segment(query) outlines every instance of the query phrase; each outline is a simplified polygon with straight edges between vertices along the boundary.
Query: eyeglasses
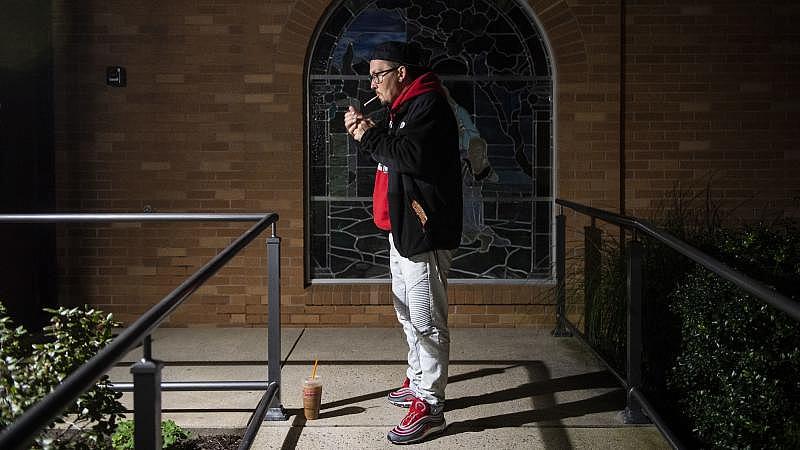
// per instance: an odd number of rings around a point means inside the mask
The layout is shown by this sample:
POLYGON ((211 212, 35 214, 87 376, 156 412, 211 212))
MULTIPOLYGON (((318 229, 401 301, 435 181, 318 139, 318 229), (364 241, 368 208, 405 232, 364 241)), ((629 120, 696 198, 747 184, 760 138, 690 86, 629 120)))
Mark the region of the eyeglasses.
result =
POLYGON ((381 71, 376 72, 369 75, 370 84, 375 83, 376 85, 381 83, 386 75, 391 72, 396 70, 402 66, 399 66, 381 71))

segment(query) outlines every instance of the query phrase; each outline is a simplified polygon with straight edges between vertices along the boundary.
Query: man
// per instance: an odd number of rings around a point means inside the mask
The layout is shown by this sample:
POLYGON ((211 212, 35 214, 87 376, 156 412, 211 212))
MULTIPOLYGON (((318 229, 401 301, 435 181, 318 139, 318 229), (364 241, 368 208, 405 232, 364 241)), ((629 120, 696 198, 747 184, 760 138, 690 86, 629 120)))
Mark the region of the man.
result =
POLYGON ((408 414, 387 436, 392 443, 401 444, 416 442, 443 430, 446 425, 443 413, 448 371, 450 338, 447 323, 448 305, 445 280, 451 263, 451 250, 459 247, 462 225, 462 191, 457 124, 438 77, 421 66, 419 54, 413 46, 392 40, 375 46, 370 61, 370 82, 380 102, 389 109, 389 122, 376 124, 351 107, 344 117, 347 131, 378 164, 373 198, 374 221, 378 227, 389 232, 391 277, 395 309, 409 347, 407 376, 401 388, 389 394, 388 399, 393 404, 409 408, 408 414))

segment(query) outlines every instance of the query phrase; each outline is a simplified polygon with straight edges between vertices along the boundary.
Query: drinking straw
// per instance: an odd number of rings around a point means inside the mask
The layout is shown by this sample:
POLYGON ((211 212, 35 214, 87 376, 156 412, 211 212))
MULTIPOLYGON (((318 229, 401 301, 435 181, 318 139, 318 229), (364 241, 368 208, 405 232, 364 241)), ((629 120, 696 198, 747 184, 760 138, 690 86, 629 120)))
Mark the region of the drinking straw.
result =
POLYGON ((313 379, 316 378, 316 373, 318 362, 317 358, 316 360, 315 358, 314 366, 313 366, 311 378, 313 379))

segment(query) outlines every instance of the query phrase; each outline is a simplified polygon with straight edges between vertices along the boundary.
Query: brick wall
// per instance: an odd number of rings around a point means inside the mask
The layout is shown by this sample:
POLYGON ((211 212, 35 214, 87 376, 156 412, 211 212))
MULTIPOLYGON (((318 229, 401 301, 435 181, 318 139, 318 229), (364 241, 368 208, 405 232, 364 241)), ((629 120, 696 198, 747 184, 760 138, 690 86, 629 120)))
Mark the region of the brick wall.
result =
MULTIPOLYGON (((282 215, 278 230, 283 239, 284 280, 287 286, 300 284, 302 257, 302 149, 296 137, 303 125, 284 120, 287 93, 275 89, 275 43, 291 5, 287 3, 245 1, 61 2, 54 7, 56 110, 57 199, 60 211, 143 211, 147 205, 155 212, 238 212, 277 211, 282 215), (104 74, 107 65, 121 65, 127 68, 127 88, 105 87, 104 74)), ((245 229, 247 225, 173 224, 169 225, 125 225, 94 227, 62 227, 59 232, 62 303, 91 302, 128 322, 166 294, 245 229)), ((201 289, 190 303, 177 310, 173 325, 261 325, 266 319, 264 244, 254 243, 201 289)))
MULTIPOLYGON (((395 326, 388 285, 303 285, 303 256, 303 70, 311 36, 331 0, 263 1, 235 0, 59 2, 54 5, 57 194, 58 210, 138 212, 149 206, 156 212, 279 212, 278 234, 282 237, 282 321, 289 326, 395 326), (104 85, 105 66, 126 66, 129 86, 116 89, 104 85)), ((774 207, 786 205, 798 194, 794 118, 792 71, 797 71, 797 48, 784 38, 780 17, 798 13, 790 5, 752 8, 741 2, 716 2, 706 7, 664 1, 628 2, 626 198, 632 210, 649 209, 675 181, 701 178, 704 168, 720 167, 729 198, 767 194, 774 207), (763 183, 778 176, 786 183, 763 183)), ((557 73, 557 193, 561 197, 613 210, 620 206, 619 121, 620 18, 618 1, 533 1, 529 2, 551 44, 557 73)), ((59 227, 59 271, 62 303, 91 302, 128 322, 157 301, 247 227, 243 225, 197 224, 125 225, 59 227)), ((266 265, 263 245, 255 242, 180 309, 171 321, 173 326, 254 326, 266 323, 266 265)), ((451 323, 455 326, 528 326, 554 323, 552 286, 450 285, 451 323)))
POLYGON ((627 205, 632 211, 647 214, 658 208, 665 193, 675 188, 702 193, 709 182, 712 202, 724 208, 735 210, 735 216, 756 220, 781 210, 796 216, 800 192, 799 112, 798 93, 800 71, 800 34, 796 25, 800 9, 794 1, 651 1, 628 3, 627 72, 627 205))

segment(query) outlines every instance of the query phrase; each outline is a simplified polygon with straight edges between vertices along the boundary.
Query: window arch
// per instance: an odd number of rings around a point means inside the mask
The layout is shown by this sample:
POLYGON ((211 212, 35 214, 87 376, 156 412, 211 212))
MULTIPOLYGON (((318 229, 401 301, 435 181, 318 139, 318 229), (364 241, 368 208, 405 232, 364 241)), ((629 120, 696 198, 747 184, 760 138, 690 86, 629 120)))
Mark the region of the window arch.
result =
MULTIPOLYGON (((343 127, 343 116, 349 105, 362 105, 373 96, 367 76, 369 52, 376 43, 388 40, 414 41, 421 46, 426 64, 438 74, 450 92, 451 103, 460 125, 461 152, 464 163, 464 233, 461 246, 454 254, 450 279, 483 280, 526 280, 551 278, 552 268, 553 180, 553 68, 543 37, 527 9, 516 1, 462 0, 344 0, 332 6, 316 31, 306 66, 307 95, 306 226, 307 277, 315 281, 379 280, 389 277, 387 236, 372 224, 371 195, 376 163, 358 152, 343 127)), ((379 119, 386 111, 375 102, 364 109, 366 114, 379 119)))

